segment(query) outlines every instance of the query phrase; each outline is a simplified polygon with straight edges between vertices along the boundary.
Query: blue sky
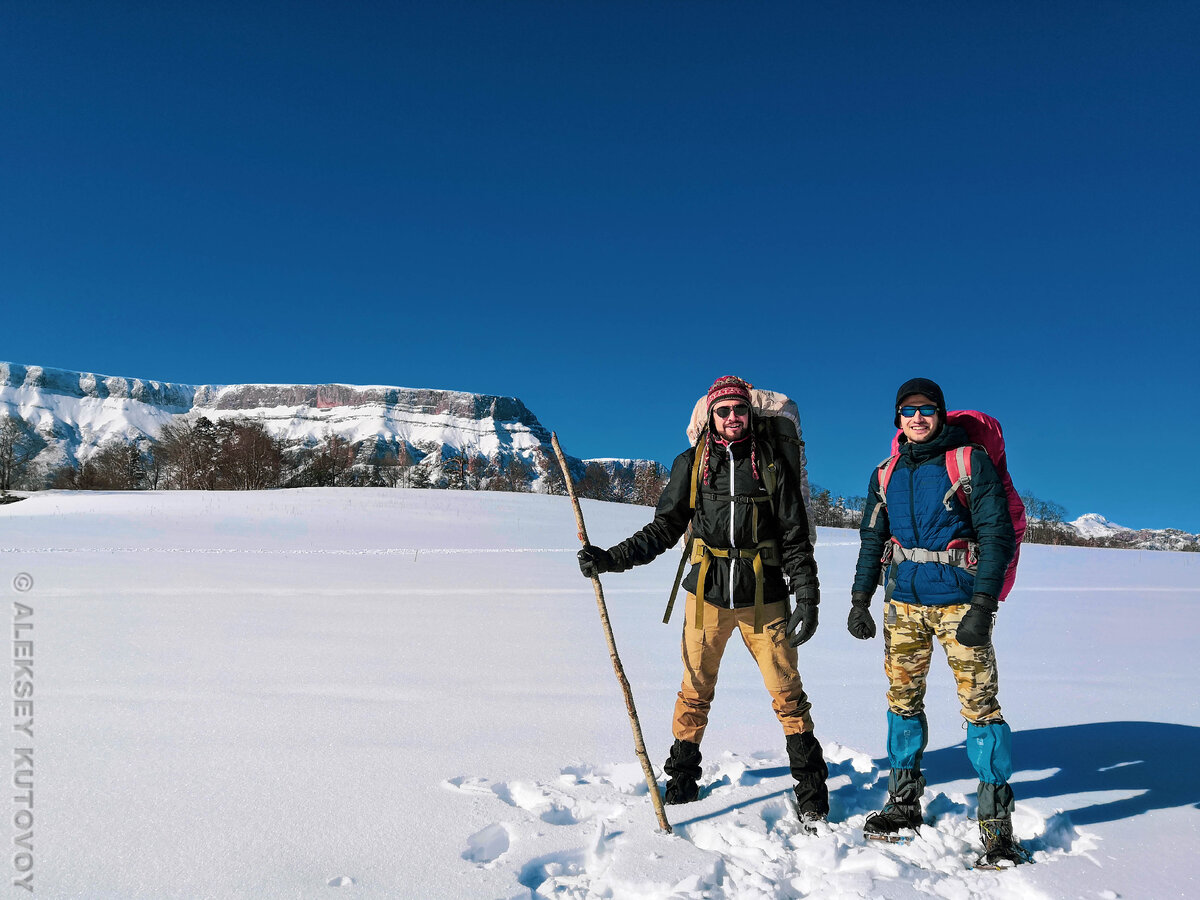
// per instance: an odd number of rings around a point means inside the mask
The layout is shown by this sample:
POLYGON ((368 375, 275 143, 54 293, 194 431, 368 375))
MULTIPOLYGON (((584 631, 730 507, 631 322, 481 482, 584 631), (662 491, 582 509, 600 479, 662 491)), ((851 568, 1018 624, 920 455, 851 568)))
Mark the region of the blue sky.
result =
POLYGON ((895 387, 914 374, 939 380, 952 407, 984 408, 1004 422, 1017 487, 1062 504, 1070 517, 1096 511, 1125 526, 1200 529, 1200 490, 1192 474, 1200 432, 1200 175, 1200 5, 1179 2, 983 3, 450 2, 430 3, 4 3, 0 19, 0 359, 184 383, 337 382, 444 388, 521 397, 573 455, 672 459, 682 448, 690 405, 716 376, 732 373, 796 397, 803 418, 813 480, 840 493, 863 494, 870 467, 886 453, 895 387))

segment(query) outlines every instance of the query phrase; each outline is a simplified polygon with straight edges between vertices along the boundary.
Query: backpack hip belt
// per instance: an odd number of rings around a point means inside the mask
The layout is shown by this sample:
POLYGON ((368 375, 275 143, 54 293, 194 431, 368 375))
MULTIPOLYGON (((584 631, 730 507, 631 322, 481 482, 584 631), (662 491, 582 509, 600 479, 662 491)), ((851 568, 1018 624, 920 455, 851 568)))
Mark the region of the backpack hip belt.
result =
POLYGON ((894 537, 886 544, 881 561, 883 565, 880 583, 886 584, 887 573, 891 565, 906 561, 917 563, 939 563, 961 568, 973 575, 977 574, 978 556, 978 544, 973 541, 957 540, 951 541, 945 550, 931 550, 924 548, 905 548, 894 537))
MULTIPOLYGON (((740 559, 751 560, 755 579, 755 606, 754 633, 762 633, 764 625, 764 565, 781 566, 781 558, 778 541, 770 540, 761 542, 751 549, 734 548, 730 549, 710 547, 699 537, 692 539, 690 556, 684 557, 694 564, 699 564, 696 595, 697 599, 694 627, 702 630, 704 617, 704 591, 710 564, 715 557, 732 560, 740 559)), ((663 619, 665 625, 669 620, 677 593, 679 582, 678 577, 663 619)))

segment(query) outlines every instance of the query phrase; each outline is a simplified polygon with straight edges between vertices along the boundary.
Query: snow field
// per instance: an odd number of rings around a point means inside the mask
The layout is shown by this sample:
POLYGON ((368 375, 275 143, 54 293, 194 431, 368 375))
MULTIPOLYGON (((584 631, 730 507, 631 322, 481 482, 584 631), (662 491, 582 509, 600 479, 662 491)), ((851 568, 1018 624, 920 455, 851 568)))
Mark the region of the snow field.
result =
MULTIPOLYGON (((42 494, 0 509, 0 580, 10 600, 31 607, 36 660, 34 884, 46 897, 615 897, 710 898, 807 897, 1166 897, 1191 895, 1200 784, 1194 765, 1200 716, 1187 627, 1200 594, 1200 560, 1189 554, 1026 547, 1016 590, 997 618, 1002 700, 1014 733, 1018 833, 1038 862, 1005 874, 970 870, 975 851, 974 790, 949 673, 937 659, 930 677, 927 826, 910 846, 868 843, 859 828, 887 790, 881 640, 857 642, 843 628, 857 535, 823 528, 818 552, 823 590, 821 629, 801 651, 801 666, 830 768, 831 824, 814 837, 797 833, 781 733, 749 655, 731 642, 705 743, 704 793, 697 804, 667 808, 675 834, 659 835, 587 581, 577 574, 575 524, 566 498, 436 491, 317 489, 244 494, 42 494)), ((611 617, 656 772, 666 755, 678 670, 679 613, 668 628, 658 623, 677 560, 670 552, 653 565, 604 579, 611 617)), ((591 539, 608 546, 646 523, 649 509, 586 502, 591 539)))

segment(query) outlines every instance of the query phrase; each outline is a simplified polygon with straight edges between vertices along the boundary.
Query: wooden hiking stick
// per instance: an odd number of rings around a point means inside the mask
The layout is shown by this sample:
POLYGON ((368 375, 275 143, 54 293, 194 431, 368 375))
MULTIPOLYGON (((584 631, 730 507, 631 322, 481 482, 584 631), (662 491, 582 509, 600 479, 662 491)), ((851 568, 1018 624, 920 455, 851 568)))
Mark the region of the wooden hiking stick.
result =
MULTIPOLYGON (((601 583, 596 575, 591 580, 595 591, 600 617, 617 679, 622 689, 633 732, 635 749, 643 770, 661 830, 668 835, 673 832, 667 819, 655 776, 644 743, 642 733, 631 690, 620 659, 609 620, 601 583)), ((555 433, 551 433, 551 441, 562 471, 567 491, 573 505, 580 542, 585 545, 589 543, 580 504, 577 498, 566 460, 555 433)))

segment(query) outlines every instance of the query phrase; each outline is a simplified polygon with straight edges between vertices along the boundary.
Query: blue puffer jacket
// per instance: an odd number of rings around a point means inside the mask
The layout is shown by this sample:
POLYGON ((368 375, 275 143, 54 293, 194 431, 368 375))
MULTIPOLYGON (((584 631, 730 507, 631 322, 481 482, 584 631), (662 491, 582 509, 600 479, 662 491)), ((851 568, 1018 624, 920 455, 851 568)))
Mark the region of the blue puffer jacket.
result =
POLYGON ((942 500, 951 486, 945 463, 946 452, 969 443, 964 430, 948 424, 931 440, 917 445, 901 439, 899 459, 887 488, 887 505, 874 516, 879 497, 879 470, 872 473, 860 532, 861 542, 853 591, 872 594, 879 581, 882 553, 893 536, 905 547, 944 551, 952 540, 977 542, 979 558, 975 576, 962 568, 943 563, 902 561, 895 567, 892 599, 900 602, 933 605, 965 603, 977 592, 997 597, 1016 544, 1005 492, 997 472, 981 447, 971 453, 972 487, 969 511, 955 498, 947 510, 942 500))

